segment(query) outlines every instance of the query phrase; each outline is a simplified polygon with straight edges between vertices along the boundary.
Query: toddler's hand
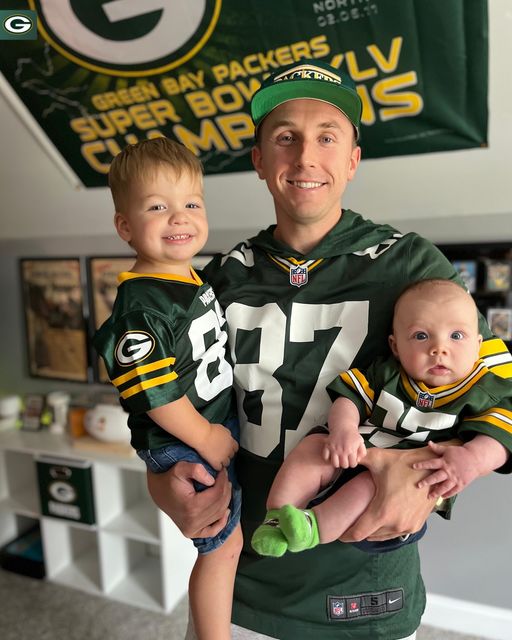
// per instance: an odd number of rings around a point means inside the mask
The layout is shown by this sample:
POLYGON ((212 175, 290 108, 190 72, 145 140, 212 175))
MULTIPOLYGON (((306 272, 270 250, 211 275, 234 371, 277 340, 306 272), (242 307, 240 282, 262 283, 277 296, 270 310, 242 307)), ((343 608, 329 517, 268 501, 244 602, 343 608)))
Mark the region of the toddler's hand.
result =
POLYGON ((342 437, 338 435, 336 438, 330 433, 327 439, 323 452, 324 461, 330 461, 335 468, 343 468, 356 467, 366 454, 366 449, 363 438, 356 430, 350 433, 345 433, 342 437))
POLYGON ((221 424, 211 423, 209 433, 201 446, 197 448, 198 453, 215 469, 218 470, 228 466, 231 459, 235 454, 238 449, 238 443, 233 438, 229 430, 221 424))

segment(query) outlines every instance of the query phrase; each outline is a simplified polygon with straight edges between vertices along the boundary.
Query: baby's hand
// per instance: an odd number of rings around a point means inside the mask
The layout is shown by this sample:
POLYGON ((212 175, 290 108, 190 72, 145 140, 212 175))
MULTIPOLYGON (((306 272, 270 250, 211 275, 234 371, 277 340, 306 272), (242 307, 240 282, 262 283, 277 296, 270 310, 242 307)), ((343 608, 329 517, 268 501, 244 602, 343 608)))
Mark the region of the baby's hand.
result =
POLYGON ((430 485, 429 498, 448 498, 459 492, 479 475, 473 452, 462 446, 446 446, 430 442, 428 447, 437 454, 437 458, 414 463, 413 469, 433 470, 430 474, 418 483, 418 489, 430 485))
POLYGON ((209 433, 205 438, 201 446, 196 448, 198 452, 214 469, 218 470, 228 466, 231 459, 235 454, 238 449, 238 443, 233 439, 229 430, 221 424, 211 423, 209 433))
POLYGON ((350 433, 339 434, 335 437, 331 432, 327 438, 323 451, 323 456, 325 461, 330 461, 335 468, 340 468, 356 467, 366 454, 366 448, 363 439, 357 430, 351 430, 350 433))

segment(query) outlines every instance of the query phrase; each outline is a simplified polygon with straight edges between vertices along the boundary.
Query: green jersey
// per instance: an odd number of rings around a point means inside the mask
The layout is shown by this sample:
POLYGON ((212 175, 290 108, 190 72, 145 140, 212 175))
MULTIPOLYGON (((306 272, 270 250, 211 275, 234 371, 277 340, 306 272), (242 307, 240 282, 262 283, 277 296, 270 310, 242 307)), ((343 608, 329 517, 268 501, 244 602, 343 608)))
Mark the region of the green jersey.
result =
POLYGON ((120 284, 111 317, 103 324, 94 337, 95 348, 103 358, 111 381, 118 390, 121 404, 129 414, 128 423, 131 430, 131 443, 135 449, 153 449, 178 441, 175 437, 160 427, 147 415, 147 411, 174 401, 186 395, 197 410, 210 422, 223 423, 235 413, 232 404, 232 368, 226 357, 227 334, 224 329, 225 319, 211 286, 205 283, 193 272, 191 278, 162 274, 146 274, 124 273, 119 276, 120 284))
MULTIPOLYGON (((410 377, 393 357, 376 359, 366 371, 351 369, 341 373, 328 388, 332 398, 343 397, 349 398, 358 407, 361 423, 360 432, 368 446, 407 448, 422 446, 429 441, 440 442, 456 437, 466 440, 479 433, 492 437, 512 451, 512 382, 493 372, 502 372, 509 365, 493 362, 492 358, 484 356, 477 361, 471 371, 462 379, 450 384, 434 388, 430 388, 410 377)), ((494 342, 493 350, 504 345, 499 339, 491 339, 484 345, 483 352, 488 351, 489 343, 494 342)))
POLYGON ((252 531, 264 519, 267 494, 283 459, 313 426, 325 423, 331 402, 326 387, 342 369, 368 366, 376 356, 386 353, 394 301, 405 285, 415 280, 434 277, 457 279, 453 266, 432 244, 415 234, 402 235, 387 225, 377 225, 346 209, 336 227, 307 255, 302 255, 272 238, 274 226, 234 248, 229 254, 215 258, 206 271, 226 314, 241 429, 241 448, 237 457, 237 474, 243 490, 242 520, 245 544, 236 579, 233 621, 241 626, 281 639, 350 638, 354 640, 389 640, 410 635, 419 625, 426 600, 420 572, 417 545, 413 544, 387 554, 365 554, 349 544, 331 543, 300 554, 287 554, 279 559, 257 556, 249 547, 252 531))

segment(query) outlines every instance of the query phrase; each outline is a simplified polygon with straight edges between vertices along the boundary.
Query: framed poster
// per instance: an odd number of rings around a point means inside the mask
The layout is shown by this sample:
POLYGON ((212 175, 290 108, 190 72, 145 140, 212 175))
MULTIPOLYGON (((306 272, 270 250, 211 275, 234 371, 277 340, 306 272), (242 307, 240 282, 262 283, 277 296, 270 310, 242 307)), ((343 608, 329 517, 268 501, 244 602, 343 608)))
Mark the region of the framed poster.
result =
POLYGON ((20 264, 22 299, 25 315, 29 372, 30 376, 82 382, 87 382, 89 377, 88 365, 86 320, 84 316, 80 263, 79 258, 60 258, 56 259, 22 258, 20 264))
POLYGON ((511 289, 512 269, 511 263, 507 261, 500 261, 488 260, 486 264, 486 281, 485 288, 489 291, 507 291, 511 289))
POLYGON ((500 338, 505 341, 512 341, 512 309, 506 308, 489 308, 487 311, 487 320, 490 328, 496 337, 500 338))
POLYGON ((477 286, 477 264, 476 260, 454 260, 452 263, 455 269, 466 286, 469 293, 475 293, 477 286))
MULTIPOLYGON (((92 336, 111 314, 117 293, 118 282, 117 278, 119 273, 130 270, 134 263, 136 256, 124 256, 120 257, 92 257, 88 259, 88 284, 90 311, 90 323, 92 336)), ((92 359, 95 380, 102 383, 108 383, 109 379, 103 362, 99 356, 94 352, 92 359)))

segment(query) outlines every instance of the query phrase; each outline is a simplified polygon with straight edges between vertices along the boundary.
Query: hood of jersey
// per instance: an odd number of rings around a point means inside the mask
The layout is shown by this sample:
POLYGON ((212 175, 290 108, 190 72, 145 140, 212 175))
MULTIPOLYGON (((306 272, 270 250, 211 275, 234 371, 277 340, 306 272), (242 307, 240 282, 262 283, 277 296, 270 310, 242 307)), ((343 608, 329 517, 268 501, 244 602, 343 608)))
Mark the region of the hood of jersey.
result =
POLYGON ((307 254, 301 254, 287 245, 275 239, 273 235, 277 225, 272 225, 254 237, 250 239, 250 243, 272 254, 284 257, 299 256, 303 259, 311 259, 328 258, 364 250, 377 245, 381 242, 389 239, 397 230, 386 224, 379 225, 346 208, 340 220, 325 238, 307 254))

